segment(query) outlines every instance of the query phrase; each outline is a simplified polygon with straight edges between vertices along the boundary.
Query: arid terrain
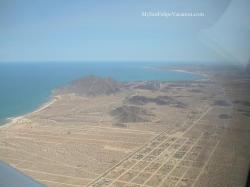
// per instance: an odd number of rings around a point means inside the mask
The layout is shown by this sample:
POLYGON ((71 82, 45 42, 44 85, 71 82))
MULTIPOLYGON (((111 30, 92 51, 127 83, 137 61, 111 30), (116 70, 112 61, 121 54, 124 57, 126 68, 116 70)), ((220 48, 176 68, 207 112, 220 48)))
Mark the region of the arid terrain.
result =
POLYGON ((74 82, 63 88, 56 90, 50 102, 36 111, 19 118, 0 128, 0 159, 47 186, 60 187, 86 186, 97 187, 109 186, 122 187, 159 187, 189 186, 200 187, 238 187, 245 186, 250 160, 250 128, 249 124, 250 116, 250 79, 246 76, 241 76, 233 71, 215 71, 208 69, 197 69, 198 73, 207 74, 207 79, 196 81, 179 82, 147 81, 120 83, 109 78, 87 77, 74 82))

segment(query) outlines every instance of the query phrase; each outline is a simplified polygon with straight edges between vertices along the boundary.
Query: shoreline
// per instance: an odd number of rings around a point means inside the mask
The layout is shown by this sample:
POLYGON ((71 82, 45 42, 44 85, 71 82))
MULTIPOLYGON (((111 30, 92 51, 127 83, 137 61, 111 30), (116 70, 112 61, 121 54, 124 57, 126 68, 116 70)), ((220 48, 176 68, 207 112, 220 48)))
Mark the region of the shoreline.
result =
MULTIPOLYGON (((185 73, 195 75, 201 76, 205 78, 206 79, 208 79, 209 76, 207 74, 199 72, 186 70, 185 69, 177 68, 170 68, 162 67, 162 70, 161 67, 156 67, 146 66, 143 68, 148 69, 150 69, 160 71, 164 71, 164 70, 176 72, 185 73)), ((202 78, 201 80, 203 80, 202 78)))
POLYGON ((202 76, 206 78, 208 78, 208 75, 204 73, 191 71, 186 70, 182 69, 169 69, 172 71, 184 73, 189 73, 190 74, 202 76))
MULTIPOLYGON (((7 127, 18 122, 18 121, 23 119, 24 118, 28 115, 30 115, 41 111, 45 109, 51 105, 59 99, 61 98, 61 95, 54 95, 52 94, 48 100, 49 101, 47 101, 43 103, 38 107, 34 110, 32 111, 19 116, 6 118, 6 120, 1 123, 0 124, 0 129, 3 128, 7 127)), ((160 71, 165 71, 165 70, 169 71, 173 71, 177 72, 193 74, 194 75, 198 75, 204 77, 203 79, 198 79, 200 80, 209 79, 208 75, 206 74, 195 72, 190 71, 182 69, 176 69, 166 68, 161 69, 160 67, 144 66, 143 68, 155 70, 160 71)))
POLYGON ((0 129, 8 127, 16 123, 20 120, 24 119, 27 115, 30 115, 41 111, 47 108, 53 104, 61 98, 60 94, 55 96, 51 97, 48 101, 42 104, 33 111, 30 112, 25 114, 14 117, 6 118, 7 122, 2 124, 1 126, 0 124, 0 129))

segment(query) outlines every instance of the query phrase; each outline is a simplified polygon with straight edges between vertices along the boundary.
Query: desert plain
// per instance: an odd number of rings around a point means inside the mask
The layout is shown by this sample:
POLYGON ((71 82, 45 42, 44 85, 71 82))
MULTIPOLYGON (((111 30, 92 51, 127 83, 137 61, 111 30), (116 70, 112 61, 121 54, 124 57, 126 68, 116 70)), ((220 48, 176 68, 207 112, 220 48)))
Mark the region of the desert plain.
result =
POLYGON ((50 101, 38 110, 13 120, 0 128, 0 159, 44 185, 54 187, 76 187, 80 186, 105 187, 190 187, 238 187, 245 186, 248 174, 250 159, 250 128, 249 124, 250 116, 250 79, 239 70, 199 68, 191 71, 205 75, 203 80, 174 82, 160 81, 138 81, 121 83, 108 78, 100 78, 92 76, 73 82, 70 86, 55 91, 50 101))

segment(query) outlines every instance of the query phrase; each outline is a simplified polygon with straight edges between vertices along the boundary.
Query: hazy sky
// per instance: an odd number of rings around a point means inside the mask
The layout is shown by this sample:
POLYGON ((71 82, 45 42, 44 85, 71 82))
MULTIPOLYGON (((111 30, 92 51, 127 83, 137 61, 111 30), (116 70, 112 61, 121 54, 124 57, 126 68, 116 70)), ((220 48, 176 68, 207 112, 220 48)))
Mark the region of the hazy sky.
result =
POLYGON ((198 62, 237 61, 244 63, 249 59, 250 23, 249 9, 250 5, 249 0, 208 0, 204 1, 198 0, 106 0, 107 1, 98 0, 0 0, 0 61, 146 61, 163 61, 198 62), (206 15, 202 17, 142 17, 142 11, 183 12, 202 12, 206 15))

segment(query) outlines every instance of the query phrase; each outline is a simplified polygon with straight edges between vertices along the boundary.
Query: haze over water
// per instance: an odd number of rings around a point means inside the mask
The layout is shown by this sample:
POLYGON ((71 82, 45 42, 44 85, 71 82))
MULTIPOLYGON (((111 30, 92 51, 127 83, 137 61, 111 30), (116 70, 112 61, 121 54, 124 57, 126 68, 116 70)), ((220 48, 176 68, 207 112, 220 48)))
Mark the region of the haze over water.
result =
POLYGON ((148 64, 135 64, 129 63, 127 64, 103 63, 40 63, 0 63, 0 85, 1 89, 0 96, 0 122, 4 123, 7 118, 18 116, 30 112, 38 107, 49 99, 51 94, 52 90, 68 83, 73 80, 89 75, 93 75, 105 77, 111 77, 117 80, 122 81, 153 80, 180 81, 201 79, 200 76, 188 73, 169 71, 163 71, 154 69, 148 67, 157 67, 157 65, 151 66, 148 64))

